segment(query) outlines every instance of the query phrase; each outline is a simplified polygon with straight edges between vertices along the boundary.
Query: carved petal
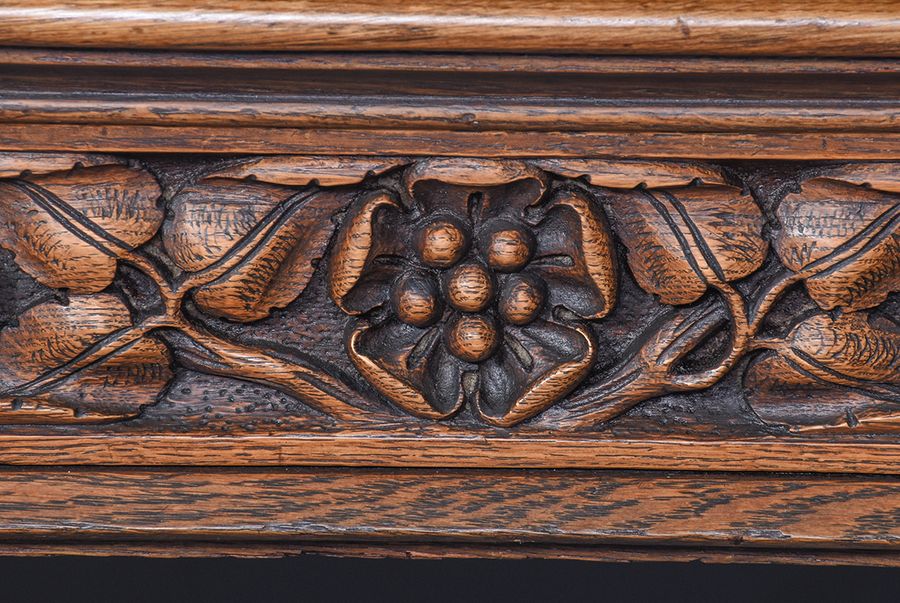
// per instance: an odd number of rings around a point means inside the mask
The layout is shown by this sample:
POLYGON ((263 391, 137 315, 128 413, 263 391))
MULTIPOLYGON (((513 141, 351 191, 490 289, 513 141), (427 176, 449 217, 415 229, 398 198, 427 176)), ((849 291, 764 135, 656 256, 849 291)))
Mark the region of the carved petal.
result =
POLYGON ((513 160, 492 160, 460 158, 422 160, 404 171, 404 186, 409 199, 414 199, 416 204, 427 214, 437 211, 454 213, 459 219, 471 215, 482 221, 505 212, 511 212, 520 216, 523 210, 540 200, 546 189, 546 176, 533 165, 513 160), (477 198, 478 208, 473 208, 471 204, 477 198))
POLYGON ((727 186, 692 186, 684 188, 618 192, 608 195, 616 229, 628 249, 628 263, 639 285, 667 304, 686 304, 697 300, 706 290, 709 282, 727 282, 745 277, 760 267, 767 253, 767 243, 762 235, 763 213, 749 195, 742 195, 739 189, 727 186))
POLYGON ((548 284, 550 306, 555 307, 561 305, 580 316, 589 319, 598 319, 608 314, 615 304, 617 281, 610 231, 605 218, 582 193, 564 190, 547 205, 548 216, 537 229, 538 235, 538 248, 529 270, 541 276, 548 284))
POLYGON ((193 296, 199 306, 209 313, 242 322, 264 319, 273 308, 284 308, 303 292, 324 253, 334 231, 333 214, 346 203, 346 193, 322 192, 294 205, 283 214, 263 241, 258 245, 237 265, 216 281, 197 290, 193 296))
POLYGON ((350 334, 347 346, 350 358, 360 372, 379 392, 405 411, 419 417, 437 420, 453 416, 461 407, 464 400, 461 378, 461 364, 447 353, 440 339, 438 326, 426 331, 394 321, 378 327, 359 326, 350 334))
POLYGON ((412 197, 415 184, 424 180, 437 180, 446 184, 477 188, 501 185, 525 179, 534 179, 543 185, 544 177, 539 169, 524 162, 509 160, 496 160, 461 158, 440 158, 419 161, 404 172, 404 184, 408 192, 412 197))
POLYGON ((93 293, 101 291, 111 283, 116 269, 116 259, 102 250, 101 243, 111 236, 129 246, 138 246, 155 235, 165 215, 157 203, 161 192, 156 180, 144 170, 118 165, 110 165, 30 177, 24 182, 0 182, 0 245, 15 254, 17 263, 23 270, 43 284, 56 288, 66 288, 75 293, 93 293), (82 220, 86 226, 75 225, 75 220, 82 220))
POLYGON ((381 271, 371 266, 375 256, 375 239, 377 215, 384 209, 399 210, 399 205, 392 196, 384 192, 377 192, 360 197, 352 206, 337 237, 331 259, 329 270, 329 280, 331 297, 340 308, 349 314, 362 314, 386 300, 391 278, 396 271, 388 269, 385 278, 377 278, 370 284, 374 284, 374 289, 365 296, 354 296, 360 299, 349 300, 348 296, 357 286, 367 270, 381 271))
POLYGON ((820 307, 827 310, 838 308, 863 309, 879 305, 892 291, 900 291, 900 197, 891 194, 828 179, 814 179, 804 183, 801 192, 786 196, 776 212, 782 228, 775 240, 775 248, 782 262, 793 271, 808 275, 806 284, 809 294, 820 307))
POLYGON ((817 315, 800 323, 794 328, 777 354, 770 354, 751 365, 745 378, 745 384, 752 407, 763 420, 776 423, 786 423, 797 429, 819 428, 837 425, 855 426, 858 422, 873 421, 885 425, 893 423, 900 429, 900 333, 871 325, 864 313, 848 313, 835 320, 826 315, 817 315))
POLYGON ((46 303, 30 309, 21 316, 17 327, 9 327, 0 332, 0 347, 8 351, 0 360, 0 422, 78 422, 120 419, 135 416, 143 405, 152 404, 171 376, 169 352, 164 345, 152 339, 141 339, 51 385, 40 388, 32 395, 17 397, 2 393, 13 391, 70 362, 111 334, 131 326, 128 310, 120 300, 108 293, 91 296, 72 296, 68 306, 46 303))
POLYGON ((506 343, 494 356, 483 363, 479 369, 480 385, 476 401, 479 414, 489 423, 503 427, 510 427, 538 414, 571 392, 587 375, 596 358, 596 345, 593 335, 585 325, 571 327, 539 320, 525 328, 507 327, 506 343))

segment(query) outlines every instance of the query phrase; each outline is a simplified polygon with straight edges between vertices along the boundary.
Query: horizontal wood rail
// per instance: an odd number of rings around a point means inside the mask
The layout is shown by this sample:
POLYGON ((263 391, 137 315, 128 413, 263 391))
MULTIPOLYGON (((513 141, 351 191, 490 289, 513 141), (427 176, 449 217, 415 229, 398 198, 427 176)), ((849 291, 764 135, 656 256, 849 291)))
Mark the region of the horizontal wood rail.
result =
POLYGON ((36 548, 90 554, 94 547, 109 548, 114 541, 123 549, 174 551, 200 546, 208 552, 245 543, 250 554, 288 553, 291 544, 326 547, 337 539, 353 554, 390 542, 415 549, 423 545, 439 545, 444 552, 461 545, 463 557, 487 546, 499 555, 516 556, 515 548, 556 547, 557 556, 590 557, 592 547, 678 546, 696 550, 718 546, 718 555, 764 554, 767 546, 815 557, 817 547, 832 550, 822 557, 835 563, 852 562, 854 556, 877 555, 879 564, 898 564, 900 481, 896 478, 675 474, 623 472, 316 470, 232 470, 199 469, 189 473, 164 469, 66 470, 6 469, 0 472, 0 551, 36 548))
POLYGON ((747 55, 898 56, 900 28, 895 2, 868 0, 853 3, 825 0, 815 3, 799 0, 765 3, 727 0, 630 2, 626 0, 565 3, 544 1, 432 0, 369 0, 341 10, 328 0, 266 2, 247 0, 208 2, 173 0, 127 2, 102 0, 10 0, 0 5, 0 41, 7 45, 60 47, 275 50, 355 50, 548 52, 571 53, 747 55))

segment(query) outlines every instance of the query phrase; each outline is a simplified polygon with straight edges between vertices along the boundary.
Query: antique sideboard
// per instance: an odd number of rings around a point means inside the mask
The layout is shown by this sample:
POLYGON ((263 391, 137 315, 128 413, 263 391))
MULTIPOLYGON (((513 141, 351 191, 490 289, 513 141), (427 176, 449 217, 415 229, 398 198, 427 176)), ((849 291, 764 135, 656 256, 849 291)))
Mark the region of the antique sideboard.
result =
POLYGON ((679 2, 523 2, 463 0, 337 2, 6 0, 0 14, 0 554, 277 555, 323 552, 349 555, 545 557, 632 560, 656 559, 900 565, 900 8, 895 1, 679 2))

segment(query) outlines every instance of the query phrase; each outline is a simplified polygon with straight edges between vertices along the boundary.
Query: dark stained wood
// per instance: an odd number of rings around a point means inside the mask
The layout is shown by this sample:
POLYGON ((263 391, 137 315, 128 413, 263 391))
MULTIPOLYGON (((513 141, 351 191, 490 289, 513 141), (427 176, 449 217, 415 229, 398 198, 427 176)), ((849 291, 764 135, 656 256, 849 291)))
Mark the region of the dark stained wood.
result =
POLYGON ((337 11, 329 0, 264 2, 251 0, 132 2, 92 0, 10 0, 0 9, 0 36, 7 45, 132 48, 275 50, 335 50, 474 51, 653 54, 873 56, 897 56, 899 46, 895 6, 891 1, 867 0, 850 5, 833 0, 791 0, 767 3, 720 0, 666 2, 657 0, 636 5, 625 0, 584 2, 573 4, 533 0, 527 2, 472 0, 370 1, 355 3, 352 10, 337 11))
POLYGON ((519 55, 511 54, 455 53, 319 52, 286 53, 270 52, 237 52, 227 53, 205 52, 103 50, 0 47, 0 64, 11 65, 77 67, 145 67, 189 69, 207 68, 282 70, 377 71, 457 72, 465 70, 479 72, 567 73, 659 75, 668 74, 861 74, 874 73, 888 74, 897 72, 897 61, 893 59, 773 57, 635 56, 550 55, 538 54, 519 55))
POLYGON ((896 132, 900 100, 897 60, 892 72, 830 74, 828 87, 821 84, 821 74, 764 72, 756 73, 571 73, 543 70, 542 64, 516 71, 478 71, 480 65, 460 65, 457 71, 424 71, 410 68, 335 70, 320 67, 304 69, 199 68, 42 66, 0 65, 0 119, 12 122, 223 127, 364 128, 423 130, 589 131, 748 132, 767 131, 896 132))
POLYGON ((795 564, 825 566, 899 567, 900 559, 893 551, 851 551, 812 549, 723 548, 674 546, 545 546, 523 545, 494 546, 490 545, 346 543, 311 542, 307 543, 259 542, 243 541, 237 544, 219 541, 204 543, 165 542, 128 541, 32 542, 0 543, 0 555, 29 556, 62 555, 91 556, 136 556, 152 558, 228 557, 247 558, 279 558, 306 555, 349 557, 435 560, 459 558, 464 559, 549 559, 607 562, 684 562, 720 564, 795 564))
POLYGON ((729 476, 683 473, 501 472, 346 470, 225 471, 221 470, 6 470, 0 473, 0 538, 4 541, 53 541, 82 542, 132 539, 145 542, 200 543, 213 540, 295 542, 339 540, 360 542, 461 543, 497 546, 530 545, 682 545, 743 550, 765 547, 787 550, 828 546, 831 550, 895 552, 900 540, 900 480, 887 477, 729 476))

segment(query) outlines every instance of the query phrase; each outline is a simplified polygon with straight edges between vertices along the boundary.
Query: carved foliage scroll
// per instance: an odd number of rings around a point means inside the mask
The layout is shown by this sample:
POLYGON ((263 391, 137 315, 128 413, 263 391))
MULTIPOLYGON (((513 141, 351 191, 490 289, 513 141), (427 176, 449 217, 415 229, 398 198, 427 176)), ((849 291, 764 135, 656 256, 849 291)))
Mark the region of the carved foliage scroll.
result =
POLYGON ((141 165, 97 155, 61 172, 58 159, 0 180, 0 243, 20 270, 51 291, 0 331, 0 423, 92 422, 131 419, 157 400, 179 368, 258 383, 283 391, 338 424, 449 420, 463 413, 491 426, 571 430, 595 427, 644 401, 666 394, 703 390, 739 370, 746 402, 763 422, 798 430, 900 425, 900 329, 893 294, 900 289, 900 199, 893 165, 831 166, 801 171, 776 194, 743 186, 739 174, 691 163, 583 160, 505 161, 467 159, 385 160, 278 157, 232 161, 172 186, 141 165), (319 283, 343 322, 344 350, 354 373, 289 347, 255 344, 239 335, 242 328, 294 309, 312 283, 319 283), (626 280, 666 309, 640 326, 615 358, 601 342, 626 280), (814 304, 779 331, 767 320, 787 292, 800 290, 814 304), (720 346, 700 364, 689 360, 713 340, 720 346))

